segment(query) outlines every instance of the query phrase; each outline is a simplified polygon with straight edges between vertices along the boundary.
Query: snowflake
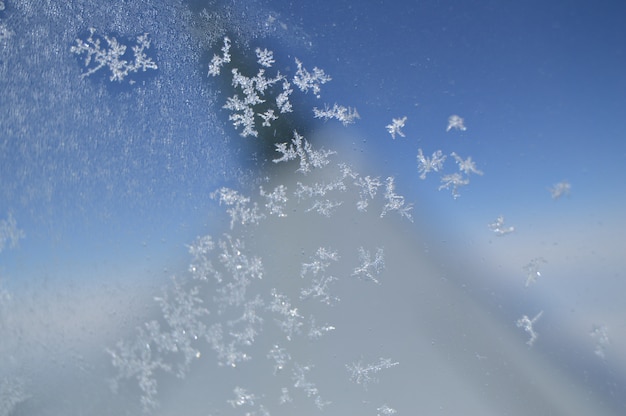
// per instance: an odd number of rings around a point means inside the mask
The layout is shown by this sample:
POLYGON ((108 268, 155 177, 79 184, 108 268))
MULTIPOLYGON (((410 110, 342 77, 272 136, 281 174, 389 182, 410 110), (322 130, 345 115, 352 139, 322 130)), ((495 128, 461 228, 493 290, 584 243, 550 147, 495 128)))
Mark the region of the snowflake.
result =
POLYGON ((267 127, 271 127, 271 122, 277 120, 278 118, 274 113, 274 109, 269 109, 265 112, 256 114, 263 119, 263 121, 262 126, 267 127))
POLYGON ((379 416, 387 416, 392 415, 397 413, 398 412, 394 409, 385 404, 384 405, 378 408, 377 407, 378 415, 379 416))
POLYGON ((434 151, 430 159, 425 157, 421 148, 420 148, 417 155, 418 169, 420 173, 420 178, 425 179, 427 173, 432 171, 437 172, 442 169, 444 163, 446 159, 441 150, 434 151))
POLYGON ((373 260, 372 260, 370 252, 364 249, 364 247, 358 247, 359 254, 360 266, 354 269, 352 275, 357 277, 362 280, 367 280, 378 284, 380 283, 376 276, 380 274, 384 268, 384 252, 382 248, 377 248, 376 253, 373 260))
POLYGON ((249 392, 245 389, 238 386, 233 390, 236 399, 227 401, 233 406, 231 407, 240 407, 245 405, 250 406, 254 406, 255 401, 259 399, 257 396, 249 392))
POLYGON ((6 219, 0 220, 0 254, 7 246, 10 248, 16 248, 19 242, 19 240, 25 238, 25 234, 23 230, 19 229, 13 216, 10 212, 6 219))
POLYGON ((525 314, 521 318, 516 321, 516 326, 522 328, 530 335, 530 339, 525 343, 529 346, 532 346, 536 340, 538 336, 533 327, 533 325, 542 315, 544 311, 540 311, 534 318, 530 319, 525 314))
POLYGON ((466 131, 466 128, 464 124, 464 119, 460 117, 457 115, 451 115, 448 119, 448 125, 446 129, 446 132, 448 132, 452 129, 454 129, 462 131, 466 131))
POLYGON ((374 199, 377 193, 378 189, 382 184, 379 177, 372 178, 369 176, 363 177, 359 177, 355 178, 354 185, 356 185, 359 189, 360 198, 357 202, 357 209, 360 211, 365 212, 369 204, 369 200, 374 199))
POLYGON ((251 203, 250 198, 242 195, 233 189, 222 187, 210 194, 211 198, 218 199, 221 206, 223 204, 229 207, 226 211, 231 216, 230 228, 233 229, 235 223, 240 223, 242 226, 250 223, 257 224, 264 216, 259 211, 257 203, 251 203))
POLYGON ((261 66, 269 68, 270 67, 275 63, 275 61, 273 57, 273 52, 266 49, 261 50, 260 48, 256 48, 255 51, 256 54, 258 59, 257 61, 261 66))
POLYGON ((405 205, 405 201, 404 197, 399 195, 395 194, 395 186, 393 177, 388 177, 386 181, 386 188, 384 196, 386 201, 387 201, 383 208, 382 212, 380 216, 381 218, 385 216, 389 211, 397 211, 401 216, 406 218, 412 222, 413 220, 410 212, 413 208, 412 204, 405 205))
POLYGON ((570 194, 571 189, 571 185, 567 181, 563 181, 556 184, 551 188, 549 190, 553 199, 558 199, 562 197, 562 196, 566 196, 570 194))
POLYGON ((464 160, 454 152, 450 153, 455 159, 460 171, 467 175, 473 173, 479 175, 483 175, 483 172, 478 170, 473 162, 471 156, 464 160))
POLYGON ((530 259, 529 263, 524 266, 523 269, 526 273, 527 277, 525 283, 525 287, 529 287, 530 283, 535 283, 538 278, 542 276, 539 270, 541 263, 547 263, 545 259, 541 257, 530 259))
POLYGON ((90 35, 86 40, 76 39, 76 44, 70 48, 70 52, 80 55, 85 54, 85 66, 88 70, 82 74, 83 78, 91 75, 103 68, 106 67, 111 71, 110 80, 120 82, 130 73, 134 73, 140 70, 144 72, 149 69, 156 69, 159 67, 148 57, 144 51, 149 49, 151 42, 146 33, 137 37, 137 44, 131 48, 134 56, 134 60, 130 62, 123 58, 126 54, 127 46, 119 43, 114 37, 103 36, 107 44, 107 48, 102 48, 100 38, 93 38, 96 31, 95 27, 89 29, 90 35), (90 67, 93 62, 96 65, 90 67))
POLYGON ((273 160, 274 163, 278 163, 291 160, 298 159, 300 160, 300 168, 296 170, 305 173, 310 172, 312 168, 320 168, 329 164, 328 157, 336 152, 322 149, 320 150, 314 150, 311 144, 302 136, 294 130, 294 137, 291 141, 291 144, 288 148, 288 143, 276 143, 276 152, 282 153, 282 157, 273 160))
POLYGON ((286 217, 285 210, 288 199, 286 195, 287 191, 287 187, 281 184, 274 189, 271 193, 266 193, 261 186, 260 189, 260 195, 266 198, 267 202, 265 205, 266 209, 268 210, 270 215, 275 215, 279 217, 286 217))
POLYGON ((488 224, 488 228, 496 234, 496 236, 503 236, 507 234, 513 233, 515 231, 515 227, 512 226, 504 228, 504 218, 501 214, 493 223, 488 224))
POLYGON ((316 67, 313 68, 313 74, 309 73, 303 66, 301 61, 296 58, 295 61, 297 65, 297 71, 293 78, 294 83, 302 92, 307 93, 310 88, 317 98, 320 98, 320 92, 321 90, 320 85, 324 84, 332 79, 331 77, 325 74, 323 70, 316 67))
POLYGON ((336 119, 346 126, 355 122, 355 119, 361 119, 356 109, 339 105, 335 103, 331 109, 326 104, 324 110, 321 110, 316 107, 313 108, 314 116, 316 118, 324 119, 326 121, 330 119, 336 119))
POLYGON ((394 140, 395 140, 396 136, 396 134, 402 137, 405 137, 405 135, 401 130, 405 125, 407 118, 405 115, 404 117, 396 119, 396 118, 392 119, 392 123, 386 126, 386 128, 391 135, 394 140))
POLYGON ((606 350, 610 344, 610 340, 608 334, 608 328, 603 325, 599 326, 594 324, 590 333, 590 336, 594 338, 596 341, 594 352, 600 358, 604 359, 606 355, 606 350))
POLYGON ((214 55, 209 65, 209 69, 208 74, 210 76, 216 76, 220 74, 221 68, 225 63, 231 63, 230 47, 231 45, 230 40, 227 36, 223 38, 224 44, 222 48, 222 56, 214 55))
POLYGON ((290 83, 284 78, 282 85, 282 92, 276 96, 276 104, 281 114, 288 113, 293 111, 292 106, 289 100, 289 96, 292 94, 293 90, 290 83))
POLYGON ((380 358, 378 362, 365 365, 360 361, 345 366, 350 374, 350 380, 357 384, 362 384, 365 389, 369 383, 378 381, 376 377, 372 375, 381 371, 395 366, 399 364, 399 362, 394 362, 388 358, 380 358))
POLYGON ((456 199, 461 196, 458 191, 459 187, 469 184, 469 179, 465 178, 459 173, 454 173, 452 174, 444 175, 441 179, 441 184, 438 189, 440 190, 445 189, 450 189, 451 187, 453 198, 456 199))

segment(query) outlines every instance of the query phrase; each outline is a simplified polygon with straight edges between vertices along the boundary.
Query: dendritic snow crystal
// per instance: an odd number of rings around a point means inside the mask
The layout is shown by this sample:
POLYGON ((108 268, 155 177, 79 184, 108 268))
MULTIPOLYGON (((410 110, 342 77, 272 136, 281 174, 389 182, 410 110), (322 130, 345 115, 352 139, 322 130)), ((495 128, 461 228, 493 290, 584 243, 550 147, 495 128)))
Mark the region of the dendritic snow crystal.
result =
POLYGON ((504 227, 504 218, 501 214, 494 222, 488 224, 488 228, 497 236, 503 236, 515 232, 515 226, 504 227))
POLYGON ((446 133, 453 129, 459 130, 461 131, 465 131, 467 130, 464 124, 464 119, 460 117, 457 115, 451 115, 448 119, 448 125, 446 129, 446 133))
POLYGON ((532 284, 536 282, 539 277, 541 277, 541 273, 539 270, 541 264, 547 263, 545 259, 541 257, 537 257, 530 260, 523 268, 526 275, 525 287, 529 287, 532 284))
POLYGON ((554 200, 559 199, 563 196, 567 196, 569 195, 571 190, 571 186, 569 182, 565 181, 563 181, 556 184, 552 187, 549 190, 551 195, 554 200))
POLYGON ((357 384, 363 385, 364 388, 367 388, 368 384, 379 381, 375 375, 381 371, 395 366, 399 364, 399 362, 395 362, 388 358, 381 358, 376 362, 364 365, 362 361, 359 361, 345 366, 350 374, 350 380, 357 384))
POLYGON ((443 164, 446 159, 446 155, 443 155, 442 151, 440 150, 435 151, 430 158, 424 156, 422 149, 420 148, 417 155, 418 169, 420 173, 420 179, 425 179, 427 174, 432 171, 433 172, 439 172, 443 168, 443 164))
POLYGON ((404 127, 407 119, 407 117, 405 116, 401 118, 394 118, 392 119, 392 123, 386 126, 386 128, 391 135, 393 140, 395 140, 397 134, 401 137, 405 137, 405 135, 401 129, 404 127))
POLYGON ((538 333, 534 330, 533 326, 542 315, 544 311, 541 311, 531 319, 527 315, 523 315, 521 318, 516 321, 516 326, 523 329, 530 337, 526 343, 528 346, 532 346, 538 337, 538 333))
POLYGON ((137 43, 131 48, 133 52, 133 60, 129 62, 130 57, 126 57, 127 46, 119 43, 115 37, 103 36, 108 46, 102 47, 100 38, 94 36, 96 32, 96 28, 89 28, 89 35, 86 40, 76 39, 76 44, 70 48, 70 51, 78 55, 85 55, 85 59, 84 63, 87 70, 82 75, 82 77, 87 77, 106 67, 110 72, 110 80, 121 82, 129 73, 144 72, 149 69, 155 70, 159 67, 151 58, 147 56, 145 51, 150 48, 151 41, 146 33, 137 37, 137 43))

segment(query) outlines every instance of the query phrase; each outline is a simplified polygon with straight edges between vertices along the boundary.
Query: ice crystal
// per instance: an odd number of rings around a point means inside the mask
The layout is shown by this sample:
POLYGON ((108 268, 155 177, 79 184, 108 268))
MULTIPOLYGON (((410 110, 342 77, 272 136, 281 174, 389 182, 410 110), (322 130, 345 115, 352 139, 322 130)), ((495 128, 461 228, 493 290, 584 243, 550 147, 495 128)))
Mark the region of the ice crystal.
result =
POLYGON ((438 189, 440 190, 445 189, 451 189, 452 195, 454 199, 460 198, 460 194, 457 189, 462 186, 469 184, 469 179, 465 177, 459 173, 452 173, 454 174, 449 174, 442 176, 441 180, 441 184, 438 189))
POLYGON ((157 69, 158 67, 154 61, 146 55, 145 51, 150 48, 151 40, 150 42, 147 32, 137 37, 137 43, 132 48, 134 60, 130 61, 124 59, 126 54, 127 46, 119 43, 115 37, 103 36, 107 44, 107 48, 102 48, 100 38, 94 37, 96 30, 95 28, 89 28, 89 35, 86 40, 76 39, 76 44, 70 48, 70 51, 78 55, 85 55, 85 59, 84 63, 87 70, 82 75, 83 78, 91 75, 103 68, 108 68, 111 73, 110 80, 120 82, 130 73, 135 73, 140 70, 144 72, 149 69, 157 69))
POLYGON ((551 188, 549 190, 553 199, 558 199, 562 197, 563 196, 567 196, 569 195, 571 190, 571 186, 569 182, 565 181, 563 181, 556 184, 551 188))
POLYGON ((387 416, 392 415, 397 413, 397 411, 386 404, 385 404, 378 408, 377 409, 377 415, 380 416, 387 416))
POLYGON ((459 130, 461 131, 465 131, 467 130, 464 124, 464 119, 460 117, 457 115, 451 115, 448 119, 448 125, 446 129, 446 133, 453 129, 459 130))
POLYGON ((258 223, 259 220, 263 218, 263 214, 260 211, 256 202, 252 203, 251 202, 250 198, 242 195, 238 192, 229 188, 223 187, 211 193, 211 198, 219 200, 220 205, 225 205, 228 207, 226 211, 231 216, 230 228, 233 229, 235 224, 238 223, 242 225, 258 223))
POLYGON ((381 248, 377 248, 373 260, 370 252, 363 247, 358 248, 360 265, 352 271, 352 275, 362 280, 371 281, 378 284, 380 283, 377 277, 382 271, 384 268, 384 250, 381 248))
POLYGON ((296 170, 306 174, 314 168, 320 168, 327 165, 329 162, 328 157, 336 152, 323 149, 319 150, 314 150, 311 144, 302 136, 294 130, 294 137, 291 141, 291 144, 285 143, 276 143, 276 151, 283 155, 279 158, 273 159, 273 163, 278 163, 299 159, 300 168, 296 170))
POLYGON ((521 318, 516 321, 516 326, 524 329, 524 331, 528 333, 530 337, 526 343, 528 346, 532 346, 536 340, 538 336, 537 332, 533 328, 534 323, 542 316, 543 312, 544 311, 540 311, 534 318, 530 319, 527 315, 523 315, 521 318))
POLYGON ((286 295, 279 293, 276 289, 272 289, 271 294, 272 300, 269 306, 269 310, 279 315, 279 318, 275 319, 275 321, 281 330, 285 333, 287 340, 291 341, 296 334, 300 334, 303 323, 303 318, 299 313, 297 308, 291 306, 291 303, 286 295))
POLYGON ((265 112, 256 114, 263 119, 263 121, 262 126, 266 127, 270 127, 271 126, 271 122, 277 120, 278 118, 274 113, 274 109, 269 109, 265 112))
POLYGON ((504 225, 504 218, 501 214, 494 222, 488 224, 488 228, 498 236, 503 236, 514 232, 516 228, 512 226, 506 227, 504 225))
POLYGON ((312 315, 310 318, 310 328, 308 334, 308 338, 312 340, 318 339, 322 337, 326 332, 332 331, 336 329, 333 325, 328 325, 328 324, 320 326, 317 325, 314 317, 312 315))
POLYGON ((594 353, 599 357, 603 359, 606 357, 606 349, 610 346, 610 341, 608 333, 609 332, 607 327, 603 325, 596 325, 594 324, 590 333, 590 336, 594 338, 596 342, 594 353))
POLYGON ((374 375, 382 370, 390 368, 399 364, 399 362, 394 362, 388 358, 380 358, 376 363, 364 364, 360 361, 345 366, 350 374, 350 380, 357 384, 361 384, 365 389, 371 382, 377 382, 378 380, 374 375))
POLYGON ((331 109, 328 105, 325 105, 325 109, 321 110, 316 107, 313 107, 314 117, 322 119, 326 121, 330 119, 335 119, 341 122, 345 126, 349 125, 354 123, 356 119, 359 119, 360 117, 356 109, 339 105, 335 103, 331 109))
POLYGON ((446 159, 446 155, 443 155, 442 151, 440 150, 435 151, 430 158, 424 156, 422 149, 420 148, 417 155, 418 169, 420 173, 420 178, 425 180, 427 173, 432 171, 439 172, 443 168, 443 164, 446 159))
POLYGON ((288 113, 293 111, 292 106, 289 100, 289 96, 293 93, 293 89, 291 88, 291 84, 284 78, 282 85, 282 92, 276 96, 276 104, 281 114, 288 113))
POLYGON ((273 57, 273 52, 266 49, 261 50, 260 48, 256 48, 255 51, 258 60, 257 61, 260 65, 267 68, 272 67, 272 66, 275 62, 275 61, 273 57))
POLYGON ((249 392, 245 389, 238 386, 234 388, 233 392, 235 396, 235 399, 229 400, 228 399, 228 403, 233 407, 250 406, 254 406, 255 401, 258 400, 257 396, 249 392))
POLYGON ((483 172, 478 170, 473 162, 471 156, 464 160, 454 152, 450 153, 454 158, 459 168, 459 171, 463 172, 465 175, 469 175, 471 173, 479 175, 483 175, 483 172))
POLYGON ((303 66, 302 62, 296 58, 295 60, 297 67, 297 71, 293 78, 293 82, 302 92, 307 93, 309 88, 317 98, 320 98, 321 86, 332 79, 330 76, 326 75, 324 71, 316 67, 313 68, 313 72, 309 73, 303 66))
POLYGON ((310 263, 303 263, 301 271, 301 279, 311 275, 311 285, 301 289, 300 296, 301 300, 313 298, 318 300, 323 303, 330 304, 337 302, 339 298, 330 295, 329 290, 329 286, 338 279, 331 275, 327 275, 326 271, 332 263, 330 261, 337 262, 339 258, 338 253, 327 248, 320 247, 310 263))
POLYGON ((319 391, 315 384, 307 379, 307 374, 312 368, 311 364, 305 366, 295 363, 293 371, 292 378, 294 382, 294 387, 301 390, 305 393, 307 397, 314 399, 314 402, 319 409, 321 410, 330 403, 322 400, 319 394, 319 391))
POLYGON ((287 195, 287 190, 286 186, 282 184, 276 187, 275 187, 273 191, 269 193, 265 192, 261 186, 260 189, 260 195, 265 198, 267 202, 266 202, 265 206, 268 211, 270 215, 275 215, 279 217, 286 217, 285 211, 288 200, 287 195))
POLYGON ((25 238, 25 232, 17 227, 17 223, 15 219, 11 213, 9 213, 6 219, 0 220, 0 253, 7 247, 12 249, 18 246, 19 240, 25 238))
POLYGON ((404 117, 400 118, 394 118, 392 119, 392 123, 386 126, 386 128, 391 135, 394 140, 395 140, 397 134, 401 137, 405 137, 405 135, 401 130, 405 125, 407 118, 405 115, 404 117))
POLYGON ((355 185, 359 188, 359 192, 360 198, 357 202, 357 208, 359 211, 366 212, 370 200, 374 199, 377 193, 378 189, 382 184, 379 177, 372 178, 369 176, 362 177, 360 176, 355 179, 354 185, 355 185))
POLYGON ((219 75, 221 71, 221 67, 226 63, 230 63, 231 61, 230 49, 231 45, 229 37, 224 37, 223 41, 224 43, 223 47, 221 48, 222 52, 222 56, 214 55, 209 65, 208 76, 215 76, 219 75))
POLYGON ((273 374, 276 375, 283 370, 289 361, 291 361, 291 356, 286 349, 278 345, 274 345, 267 354, 267 358, 273 361, 273 368, 274 366, 273 374))
POLYGON ((413 204, 405 204, 405 199, 403 196, 395 194, 395 186, 393 177, 388 177, 386 181, 386 187, 384 197, 386 202, 380 215, 381 218, 385 216, 388 212, 393 211, 397 211, 401 216, 406 218, 412 222, 413 221, 412 216, 410 212, 413 208, 413 204))
POLYGON ((531 284, 536 282, 539 277, 541 277, 541 273, 539 270, 541 264, 546 262, 545 258, 540 257, 530 259, 529 263, 524 266, 523 269, 525 271, 526 275, 525 287, 529 287, 531 284))

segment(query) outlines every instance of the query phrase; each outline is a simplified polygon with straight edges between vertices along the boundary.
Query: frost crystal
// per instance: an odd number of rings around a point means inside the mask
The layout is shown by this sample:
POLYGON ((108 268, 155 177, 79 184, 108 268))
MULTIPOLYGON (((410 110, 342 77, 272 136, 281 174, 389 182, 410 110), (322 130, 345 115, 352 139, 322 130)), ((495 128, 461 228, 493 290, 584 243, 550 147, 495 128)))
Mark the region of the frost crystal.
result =
POLYGON ((394 409, 385 404, 384 405, 378 408, 377 407, 378 416, 387 416, 392 415, 397 413, 398 412, 394 409))
POLYGON ((454 200, 461 196, 459 192, 458 193, 458 188, 465 185, 469 184, 469 179, 464 177, 459 173, 454 173, 452 174, 444 175, 441 179, 441 184, 438 189, 440 190, 445 189, 451 189, 454 200))
POLYGON ((266 198, 267 202, 265 205, 266 209, 268 210, 270 215, 275 215, 279 217, 285 217, 288 215, 284 213, 288 199, 286 195, 288 189, 283 185, 279 185, 270 193, 265 192, 261 186, 260 189, 260 195, 266 198))
POLYGON ((307 93, 310 88, 317 98, 320 98, 320 92, 321 90, 320 85, 324 84, 332 79, 331 77, 325 74, 323 70, 316 67, 313 68, 313 73, 309 73, 303 66, 301 61, 296 58, 295 61, 297 65, 297 71, 293 78, 293 82, 302 92, 307 93))
POLYGON ((464 125, 464 119, 460 117, 457 115, 451 115, 448 119, 448 125, 446 129, 446 132, 448 132, 452 129, 460 130, 461 131, 465 131, 467 130, 465 126, 464 125))
POLYGON ((512 226, 508 227, 504 227, 504 218, 501 214, 493 223, 488 224, 488 228, 496 234, 496 236, 503 236, 514 232, 516 228, 512 226))
POLYGON ((523 269, 526 273, 527 277, 525 283, 525 287, 529 287, 530 284, 535 283, 538 278, 542 276, 539 270, 541 263, 547 263, 545 259, 541 257, 537 257, 539 258, 534 258, 529 261, 529 263, 524 266, 523 269))
POLYGON ((412 222, 413 220, 410 212, 413 208, 412 204, 405 205, 405 201, 404 197, 399 195, 395 194, 395 186, 393 177, 388 177, 386 181, 386 188, 384 196, 386 201, 387 201, 383 208, 382 212, 380 216, 381 218, 385 216, 389 211, 397 211, 401 216, 406 218, 412 222))
POLYGON ((290 301, 284 294, 279 293, 276 289, 272 289, 271 294, 273 298, 269 306, 269 310, 281 316, 275 320, 281 330, 285 333, 287 340, 291 341, 294 335, 300 333, 303 324, 302 320, 303 318, 298 312, 298 308, 292 308, 290 301))
POLYGON ((354 269, 352 275, 357 277, 362 280, 372 281, 377 284, 380 284, 379 280, 375 277, 381 273, 384 268, 384 253, 382 248, 377 248, 374 259, 371 258, 370 252, 359 246, 359 256, 360 266, 354 269))
POLYGON ((369 204, 369 200, 372 200, 376 196, 378 189, 382 184, 379 177, 373 178, 367 176, 365 177, 357 177, 354 183, 359 189, 360 198, 357 204, 357 209, 360 211, 365 212, 369 204))
POLYGON ((319 394, 319 391, 315 384, 307 380, 306 376, 308 372, 312 369, 312 365, 303 366, 295 362, 294 366, 292 378, 294 382, 294 387, 300 389, 305 393, 307 397, 314 398, 314 401, 317 407, 321 410, 327 405, 331 402, 323 402, 319 394))
POLYGON ((438 172, 442 169, 444 161, 446 160, 446 156, 439 150, 435 151, 430 158, 425 157, 421 148, 420 148, 417 155, 418 169, 420 173, 420 178, 425 180, 427 173, 433 171, 438 172))
POLYGON ((316 107, 313 108, 314 116, 316 118, 324 119, 326 121, 330 119, 336 119, 346 126, 355 122, 355 119, 361 119, 356 109, 348 107, 341 106, 335 103, 331 109, 326 104, 324 110, 321 110, 316 107))
POLYGON ((478 170, 475 165, 470 156, 464 160, 454 152, 450 153, 455 159, 460 171, 467 175, 473 173, 479 175, 483 175, 483 172, 478 170))
POLYGON ((606 355, 606 350, 610 344, 610 340, 608 334, 608 328, 603 325, 593 325, 590 336, 594 338, 596 341, 594 352, 600 358, 604 359, 606 355))
POLYGON ((313 298, 318 299, 321 303, 331 304, 339 301, 339 298, 329 295, 329 287, 332 282, 338 279, 331 275, 326 275, 326 271, 329 266, 331 261, 336 262, 339 258, 337 252, 331 250, 320 246, 313 258, 311 263, 302 263, 301 278, 304 278, 308 275, 312 275, 311 286, 301 289, 300 300, 313 298))
POLYGON ((328 157, 336 152, 322 149, 320 150, 314 150, 311 144, 302 136, 295 131, 294 132, 294 137, 291 141, 291 144, 288 148, 288 143, 276 143, 276 152, 282 153, 282 157, 272 160, 276 163, 298 159, 300 163, 300 168, 296 170, 306 174, 312 170, 312 168, 320 168, 327 165, 329 162, 328 157))
POLYGON ((254 394, 248 393, 246 389, 237 386, 233 391, 235 395, 235 400, 228 400, 232 407, 240 407, 245 405, 250 406, 254 406, 255 401, 259 399, 254 394))
POLYGON ((224 44, 222 48, 222 56, 214 55, 209 65, 208 75, 212 76, 216 76, 220 74, 221 68, 225 63, 231 63, 230 47, 231 45, 229 37, 224 37, 224 44))
POLYGON ((272 66, 275 62, 274 58, 273 57, 273 52, 266 49, 261 50, 260 48, 256 48, 255 52, 257 56, 258 60, 257 61, 260 65, 267 68, 272 67, 272 66))
POLYGON ((284 78, 282 85, 282 92, 276 96, 276 104, 281 114, 286 113, 292 112, 292 106, 289 100, 289 96, 292 94, 293 90, 290 83, 284 78))
POLYGON ((571 189, 571 185, 567 181, 563 181, 556 184, 551 188, 549 190, 553 199, 558 199, 562 197, 562 196, 566 196, 570 194, 571 189))
POLYGON ((401 130, 405 125, 407 118, 405 115, 404 117, 396 119, 396 118, 392 119, 392 123, 386 126, 386 128, 391 135, 394 140, 395 140, 396 136, 396 134, 402 137, 405 137, 405 135, 401 130))
POLYGON ((106 67, 111 71, 110 80, 120 82, 130 73, 134 73, 140 70, 144 72, 148 69, 158 69, 157 64, 143 52, 149 48, 151 43, 146 33, 137 37, 137 44, 132 47, 134 60, 130 61, 123 59, 127 49, 126 45, 121 44, 113 37, 103 36, 107 44, 107 48, 102 48, 100 39, 94 37, 96 30, 94 27, 89 29, 90 34, 86 40, 76 39, 76 44, 70 48, 70 52, 80 55, 85 55, 85 68, 88 70, 82 74, 82 78, 89 76, 103 68, 106 67))
POLYGON ((250 223, 258 223, 259 220, 263 218, 263 214, 260 213, 256 202, 251 204, 250 198, 242 195, 236 191, 225 187, 223 187, 210 194, 213 199, 219 199, 220 206, 223 204, 229 207, 226 211, 231 216, 230 228, 233 229, 235 223, 240 223, 242 226, 250 223))
POLYGON ((380 358, 378 362, 365 365, 360 361, 345 366, 350 374, 350 380, 357 384, 362 384, 365 389, 367 385, 372 382, 376 382, 379 380, 373 375, 383 370, 390 368, 399 364, 399 362, 392 362, 392 360, 388 358, 380 358))
POLYGON ((543 312, 544 311, 540 311, 532 320, 527 317, 529 316, 524 315, 516 321, 516 326, 522 328, 530 335, 530 339, 525 343, 531 347, 537 339, 538 335, 533 328, 533 324, 542 316, 543 312))
POLYGON ((19 240, 25 238, 25 234, 23 230, 19 229, 13 215, 9 213, 7 219, 0 220, 0 254, 6 247, 13 248, 17 247, 19 240))
POLYGON ((291 361, 291 357, 285 348, 281 347, 278 345, 274 345, 267 354, 267 358, 274 362, 274 369, 273 374, 276 375, 283 370, 288 362, 291 361))

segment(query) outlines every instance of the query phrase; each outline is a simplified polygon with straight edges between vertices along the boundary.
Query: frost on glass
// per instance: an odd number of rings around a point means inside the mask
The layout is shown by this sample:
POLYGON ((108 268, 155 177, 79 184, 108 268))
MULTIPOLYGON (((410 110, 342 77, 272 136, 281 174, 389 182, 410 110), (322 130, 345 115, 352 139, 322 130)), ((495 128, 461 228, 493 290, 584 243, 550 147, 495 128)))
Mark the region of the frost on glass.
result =
POLYGON ((538 337, 538 334, 534 328, 534 324, 540 319, 543 314, 543 310, 538 313, 532 319, 525 315, 524 315, 516 321, 516 326, 523 329, 527 333, 529 337, 528 341, 526 343, 529 347, 533 346, 538 337))
POLYGON ((549 191, 553 199, 559 199, 564 196, 569 196, 569 195, 571 191, 571 185, 569 182, 565 181, 560 181, 562 182, 557 183, 550 188, 549 187, 549 191))
POLYGON ((386 128, 389 133, 395 141, 396 135, 397 135, 401 137, 405 137, 405 135, 402 129, 405 125, 407 118, 405 115, 404 117, 400 118, 393 118, 391 124, 387 125, 386 128))
POLYGON ((515 232, 515 226, 505 226, 505 221, 504 216, 501 215, 496 218, 496 220, 488 224, 488 228, 497 236, 503 236, 515 232))
POLYGON ((96 36, 96 28, 90 28, 88 37, 84 40, 80 39, 76 39, 76 44, 71 47, 70 51, 84 58, 84 65, 86 70, 81 77, 86 77, 95 73, 104 68, 108 69, 110 73, 109 80, 121 82, 131 73, 144 72, 150 69, 154 70, 158 68, 157 64, 149 57, 147 56, 146 51, 150 48, 151 42, 147 33, 145 33, 137 37, 136 44, 131 47, 132 53, 132 58, 127 52, 127 46, 121 43, 114 37, 103 36, 106 46, 102 45, 101 37, 96 36))

